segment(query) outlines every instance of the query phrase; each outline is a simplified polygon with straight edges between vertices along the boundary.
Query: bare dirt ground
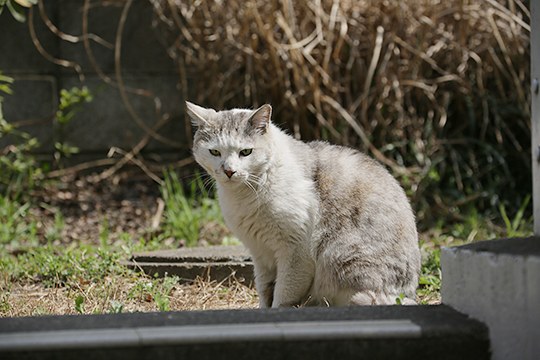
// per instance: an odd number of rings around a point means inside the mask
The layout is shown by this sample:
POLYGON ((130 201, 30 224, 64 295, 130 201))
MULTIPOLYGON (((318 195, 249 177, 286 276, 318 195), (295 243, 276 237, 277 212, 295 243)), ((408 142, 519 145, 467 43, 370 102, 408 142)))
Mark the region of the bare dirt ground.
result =
POLYGON ((34 215, 44 220, 43 229, 51 228, 59 212, 64 222, 61 234, 57 242, 66 243, 77 241, 99 244, 105 230, 109 241, 112 245, 121 236, 130 236, 133 240, 146 235, 151 231, 152 221, 156 213, 160 196, 158 185, 146 176, 136 173, 127 172, 99 182, 93 181, 93 176, 68 176, 61 178, 58 183, 37 193, 41 207, 34 209, 34 215))

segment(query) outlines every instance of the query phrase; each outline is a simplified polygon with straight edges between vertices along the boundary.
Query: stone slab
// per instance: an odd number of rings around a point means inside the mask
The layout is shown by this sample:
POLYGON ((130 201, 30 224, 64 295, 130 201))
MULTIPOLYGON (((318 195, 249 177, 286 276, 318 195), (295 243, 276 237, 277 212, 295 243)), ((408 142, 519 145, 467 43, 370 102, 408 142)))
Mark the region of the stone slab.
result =
POLYGON ((249 254, 244 246, 219 246, 184 248, 172 250, 161 250, 149 252, 141 252, 133 254, 129 261, 122 262, 122 264, 136 270, 141 270, 150 275, 155 276, 177 275, 182 282, 188 282, 194 280, 198 277, 218 281, 225 280, 232 277, 247 284, 251 284, 254 278, 253 273, 253 265, 249 254))
POLYGON ((235 279, 246 284, 252 284, 254 279, 253 272, 253 264, 250 262, 192 262, 188 263, 150 262, 127 261, 120 263, 134 270, 141 270, 148 275, 161 277, 168 276, 178 276, 181 283, 190 282, 199 277, 204 279, 208 279, 214 281, 221 281, 229 279, 235 279))
POLYGON ((53 316, 0 319, 0 358, 5 359, 61 358, 66 359, 126 358, 149 359, 156 358, 239 359, 330 359, 356 359, 360 357, 372 359, 489 359, 489 346, 487 330, 484 325, 445 306, 417 306, 409 307, 391 306, 382 307, 304 308, 153 313, 71 316, 53 316))
POLYGON ((198 247, 188 247, 171 250, 161 250, 146 252, 140 252, 133 254, 132 259, 138 262, 173 262, 177 263, 196 262, 235 262, 250 261, 251 259, 249 253, 245 247, 241 245, 236 245, 232 246, 220 246, 198 247))
POLYGON ((535 359, 540 352, 540 344, 537 337, 540 326, 540 313, 538 309, 540 302, 540 237, 529 237, 531 238, 507 239, 482 242, 459 247, 443 249, 441 255, 442 276, 443 280, 441 290, 443 303, 482 321, 489 327, 493 352, 493 359, 535 359))

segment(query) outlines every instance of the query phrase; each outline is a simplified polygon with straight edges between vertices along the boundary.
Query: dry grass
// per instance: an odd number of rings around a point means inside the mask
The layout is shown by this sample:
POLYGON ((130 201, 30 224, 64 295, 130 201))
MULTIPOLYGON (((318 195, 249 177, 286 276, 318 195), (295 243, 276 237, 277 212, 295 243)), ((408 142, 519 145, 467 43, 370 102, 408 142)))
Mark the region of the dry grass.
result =
POLYGON ((9 317, 45 315, 55 315, 105 313, 118 311, 121 305, 121 312, 149 312, 167 310, 175 311, 186 310, 232 309, 251 308, 258 307, 258 300, 255 290, 235 280, 224 283, 199 279, 190 284, 174 284, 167 292, 160 295, 166 297, 167 308, 160 307, 160 300, 155 299, 156 295, 144 290, 156 280, 124 277, 108 277, 98 283, 82 284, 76 288, 72 287, 52 288, 46 287, 42 284, 29 284, 17 283, 9 285, 10 290, 2 301, 10 305, 0 310, 0 316, 9 317), (79 295, 83 297, 82 307, 77 311, 76 300, 79 295))
POLYGON ((525 193, 520 183, 528 183, 530 130, 529 117, 529 12, 524 1, 471 0, 345 1, 318 0, 230 1, 205 0, 194 3, 176 0, 152 0, 169 53, 178 66, 184 97, 204 105, 220 108, 244 106, 250 107, 269 102, 274 105, 274 119, 302 139, 323 139, 364 149, 393 170, 409 190, 420 219, 446 217, 455 220, 455 207, 462 208, 475 202, 475 206, 487 208, 498 202, 503 188, 505 200, 517 210, 525 193))
MULTIPOLYGON (((153 296, 147 292, 140 292, 136 289, 141 288, 141 280, 123 277, 107 277, 103 282, 83 285, 78 288, 71 288, 67 287, 57 288, 46 287, 42 284, 11 284, 4 301, 9 303, 9 307, 0 310, 0 317, 13 317, 46 315, 95 314, 115 312, 121 304, 121 312, 185 311, 200 310, 231 309, 245 309, 258 307, 258 298, 255 289, 235 280, 224 283, 199 279, 189 284, 175 284, 166 295, 168 303, 168 308, 164 309, 160 307, 153 296), (76 298, 83 295, 84 300, 80 313, 76 307, 76 298)), ((441 302, 440 293, 435 292, 420 296, 419 301, 423 304, 435 305, 441 302)))

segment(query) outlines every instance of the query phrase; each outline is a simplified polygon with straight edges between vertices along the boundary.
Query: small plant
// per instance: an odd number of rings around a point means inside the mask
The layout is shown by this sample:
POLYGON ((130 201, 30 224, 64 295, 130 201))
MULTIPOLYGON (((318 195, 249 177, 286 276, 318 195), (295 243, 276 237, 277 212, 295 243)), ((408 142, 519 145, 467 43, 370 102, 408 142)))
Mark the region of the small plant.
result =
POLYGON ((440 293, 441 281, 440 256, 440 249, 436 249, 428 253, 427 257, 422 264, 421 273, 419 280, 419 287, 417 290, 417 295, 423 298, 436 295, 440 293))
POLYGON ((99 236, 100 244, 102 248, 106 248, 108 246, 108 242, 110 234, 109 224, 107 219, 105 218, 102 223, 100 227, 99 236))
POLYGON ((165 221, 163 226, 163 230, 166 236, 170 236, 179 239, 185 239, 186 245, 192 246, 198 243, 201 226, 211 221, 223 223, 218 202, 207 191, 199 178, 192 183, 190 191, 186 192, 176 173, 170 171, 165 173, 164 185, 162 186, 161 191, 165 204, 165 221))
POLYGON ((530 195, 527 195, 523 201, 520 207, 516 213, 514 218, 511 220, 507 214, 505 206, 502 204, 499 205, 499 209, 500 213, 505 225, 506 229, 506 236, 511 237, 526 236, 531 234, 531 229, 528 228, 532 222, 524 218, 525 211, 530 201, 530 195))
POLYGON ((85 300, 83 296, 80 293, 75 299, 75 309, 79 314, 83 314, 84 312, 84 304, 85 300))
POLYGON ((171 277, 165 276, 157 285, 153 287, 153 297, 157 307, 159 311, 170 311, 170 301, 169 297, 176 284, 178 284, 179 278, 175 276, 171 277))
POLYGON ((0 14, 2 13, 5 7, 7 7, 11 14, 17 21, 22 22, 26 22, 26 16, 23 8, 29 8, 33 5, 37 4, 38 0, 0 0, 0 14))
MULTIPOLYGON (((10 310, 11 306, 9 300, 11 293, 11 286, 12 284, 6 279, 0 279, 0 314, 5 313, 10 310)), ((0 269, 1 271, 1 266, 0 269)))
POLYGON ((52 226, 47 229, 45 233, 45 237, 48 243, 51 244, 55 241, 57 241, 61 240, 62 232, 65 226, 65 221, 63 216, 61 212, 57 210, 56 209, 54 216, 54 222, 52 226))
POLYGON ((15 257, 0 256, 0 267, 10 274, 11 281, 21 281, 38 282, 50 287, 63 287, 100 280, 111 274, 119 274, 125 271, 118 263, 121 254, 84 244, 73 244, 67 247, 55 246, 50 245, 31 248, 15 257))
POLYGON ((115 300, 111 300, 110 305, 109 313, 112 314, 117 314, 122 313, 123 309, 123 304, 120 302, 115 300))
POLYGON ((175 276, 170 277, 166 275, 163 279, 156 278, 151 280, 147 279, 137 282, 133 288, 129 291, 128 298, 131 299, 139 299, 148 302, 154 302, 159 311, 170 311, 170 295, 179 281, 179 277, 175 276))
POLYGON ((82 108, 84 104, 92 101, 93 97, 88 88, 85 86, 81 88, 74 87, 69 90, 63 88, 60 93, 60 101, 56 115, 56 122, 58 126, 59 140, 55 144, 55 160, 59 163, 62 158, 69 158, 70 156, 79 152, 78 148, 69 144, 65 141, 65 130, 68 124, 72 121, 75 116, 82 108))
POLYGON ((0 195, 8 195, 12 198, 18 198, 21 194, 26 193, 33 188, 36 183, 42 178, 42 173, 34 158, 30 153, 39 146, 38 140, 26 133, 18 130, 3 117, 2 104, 4 99, 2 93, 10 95, 12 94, 11 84, 13 83, 13 78, 3 75, 0 71, 0 139, 9 137, 9 145, 0 150, 0 195))
POLYGON ((10 245, 11 247, 15 247, 29 245, 35 245, 38 243, 37 230, 37 223, 28 217, 30 207, 29 203, 20 204, 6 196, 0 195, 0 245, 10 245))

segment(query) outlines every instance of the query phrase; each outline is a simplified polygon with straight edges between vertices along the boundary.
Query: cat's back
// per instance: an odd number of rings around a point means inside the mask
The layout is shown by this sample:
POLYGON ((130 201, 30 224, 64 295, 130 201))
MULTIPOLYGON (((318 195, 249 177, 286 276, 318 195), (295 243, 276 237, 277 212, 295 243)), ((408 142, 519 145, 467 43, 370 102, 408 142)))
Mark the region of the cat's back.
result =
POLYGON ((316 142, 307 143, 314 153, 313 159, 312 176, 317 188, 321 195, 336 196, 338 193, 352 195, 356 199, 360 197, 364 199, 385 194, 391 196, 401 198, 407 202, 403 191, 399 184, 387 170, 379 163, 373 159, 357 150, 350 148, 336 145, 332 145, 325 142, 316 141, 316 142))
POLYGON ((378 233, 382 231, 408 237, 412 241, 417 242, 417 236, 414 216, 408 200, 402 188, 390 173, 379 162, 356 150, 345 147, 333 145, 323 142, 313 142, 308 144, 313 151, 312 178, 320 200, 320 208, 324 226, 332 228, 354 228, 371 229, 378 233))
MULTIPOLYGON (((368 289, 378 289, 387 295, 403 293, 413 300, 420 268, 420 257, 415 220, 410 204, 401 186, 381 164, 356 150, 344 147, 315 142, 309 145, 315 154, 312 170, 312 177, 319 199, 320 220, 315 233, 313 252, 318 267, 316 281, 318 288, 316 297, 336 296, 338 292, 325 290, 325 284, 335 284, 357 290, 368 289)), ((347 300, 350 293, 345 292, 347 300)))

